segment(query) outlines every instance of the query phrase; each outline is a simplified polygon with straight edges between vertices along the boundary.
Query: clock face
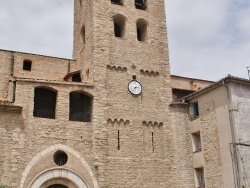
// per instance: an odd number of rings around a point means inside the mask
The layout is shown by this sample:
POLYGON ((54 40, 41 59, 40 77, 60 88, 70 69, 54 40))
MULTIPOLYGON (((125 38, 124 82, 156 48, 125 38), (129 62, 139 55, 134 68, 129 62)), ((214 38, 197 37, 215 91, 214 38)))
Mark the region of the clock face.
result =
POLYGON ((128 85, 128 89, 132 94, 137 95, 141 94, 142 90, 142 88, 141 84, 137 81, 135 80, 131 80, 133 81, 130 81, 128 85))

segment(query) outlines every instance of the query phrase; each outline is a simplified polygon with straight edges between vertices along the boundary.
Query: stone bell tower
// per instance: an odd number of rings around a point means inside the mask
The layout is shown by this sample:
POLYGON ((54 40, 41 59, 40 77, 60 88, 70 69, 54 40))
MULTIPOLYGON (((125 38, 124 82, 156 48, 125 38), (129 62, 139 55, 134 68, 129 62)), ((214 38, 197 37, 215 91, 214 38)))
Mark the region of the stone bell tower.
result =
POLYGON ((154 188, 165 188, 194 187, 189 182, 194 172, 189 170, 190 160, 186 162, 188 150, 187 145, 186 132, 179 133, 185 127, 186 109, 169 108, 172 98, 171 93, 166 24, 164 6, 164 0, 74 0, 74 59, 66 59, 5 50, 0 50, 1 61, 0 68, 0 123, 0 183, 8 185, 14 188, 154 188))
POLYGON ((175 179, 176 173, 173 169, 175 147, 174 142, 173 129, 170 119, 170 112, 168 105, 171 99, 170 78, 166 24, 164 6, 164 0, 151 1, 147 0, 75 0, 74 41, 74 55, 82 72, 83 81, 93 82, 93 112, 92 116, 94 165, 97 172, 100 187, 152 187, 176 187, 175 179))

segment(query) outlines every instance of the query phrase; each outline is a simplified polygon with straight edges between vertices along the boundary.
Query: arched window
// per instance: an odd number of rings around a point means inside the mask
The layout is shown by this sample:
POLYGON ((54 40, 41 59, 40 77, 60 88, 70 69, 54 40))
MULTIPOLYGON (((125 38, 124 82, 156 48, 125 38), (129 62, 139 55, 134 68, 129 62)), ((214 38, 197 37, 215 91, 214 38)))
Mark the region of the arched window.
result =
POLYGON ((113 19, 114 23, 114 33, 115 37, 124 37, 125 31, 125 25, 126 21, 124 20, 126 20, 124 16, 120 15, 116 15, 116 17, 115 15, 113 19))
POLYGON ((147 21, 143 19, 139 19, 139 21, 138 19, 136 24, 137 28, 137 40, 140 41, 146 41, 147 33, 147 21))
POLYGON ((90 122, 91 121, 92 105, 92 98, 80 92, 71 92, 70 95, 70 103, 69 116, 69 120, 76 121, 86 122, 90 122))
POLYGON ((145 10, 146 8, 146 0, 135 0, 135 6, 138 10, 139 9, 145 10))
POLYGON ((43 88, 35 88, 34 97, 34 105, 33 116, 35 117, 39 117, 46 118, 55 119, 56 100, 57 93, 56 92, 49 89, 43 88))

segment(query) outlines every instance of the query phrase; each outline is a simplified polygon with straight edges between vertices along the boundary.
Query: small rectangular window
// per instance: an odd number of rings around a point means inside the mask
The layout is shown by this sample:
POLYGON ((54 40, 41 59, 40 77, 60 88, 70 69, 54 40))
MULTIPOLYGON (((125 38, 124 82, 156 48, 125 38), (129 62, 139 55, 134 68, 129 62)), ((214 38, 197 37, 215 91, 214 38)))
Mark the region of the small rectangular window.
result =
POLYGON ((111 0, 111 3, 114 4, 122 5, 122 1, 120 0, 111 0))
POLYGON ((190 104, 189 109, 189 111, 190 119, 194 119, 198 117, 199 117, 199 109, 198 102, 197 102, 190 104))
POLYGON ((196 183, 196 187, 199 188, 205 188, 205 183, 204 168, 202 167, 200 168, 195 168, 195 173, 196 183))
POLYGON ((200 132, 195 132, 197 133, 192 133, 192 140, 193 148, 193 152, 197 152, 202 151, 202 147, 201 142, 200 132))
POLYGON ((72 82, 81 82, 81 74, 79 73, 75 73, 77 74, 73 74, 72 77, 72 82))
POLYGON ((32 61, 28 60, 24 60, 23 63, 23 70, 30 71, 31 71, 32 61))

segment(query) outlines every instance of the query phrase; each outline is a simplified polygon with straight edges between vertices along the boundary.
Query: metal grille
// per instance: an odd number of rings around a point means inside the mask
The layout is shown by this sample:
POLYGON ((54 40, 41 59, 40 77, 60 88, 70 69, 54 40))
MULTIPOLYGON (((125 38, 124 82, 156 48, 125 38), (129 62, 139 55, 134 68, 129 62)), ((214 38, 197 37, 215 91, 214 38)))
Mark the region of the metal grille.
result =
POLYGON ((55 115, 56 99, 56 92, 53 91, 48 89, 42 88, 35 88, 34 104, 34 108, 33 115, 36 117, 41 117, 46 118, 55 119, 55 115))
POLYGON ((60 184, 55 184, 48 187, 49 188, 69 188, 65 186, 60 184))
POLYGON ((66 164, 68 159, 68 157, 66 153, 62 151, 57 151, 54 155, 54 161, 58 166, 62 166, 66 164))
POLYGON ((92 98, 82 93, 78 92, 74 92, 70 93, 70 109, 69 120, 76 121, 86 122, 90 122, 91 120, 91 116, 92 98))

